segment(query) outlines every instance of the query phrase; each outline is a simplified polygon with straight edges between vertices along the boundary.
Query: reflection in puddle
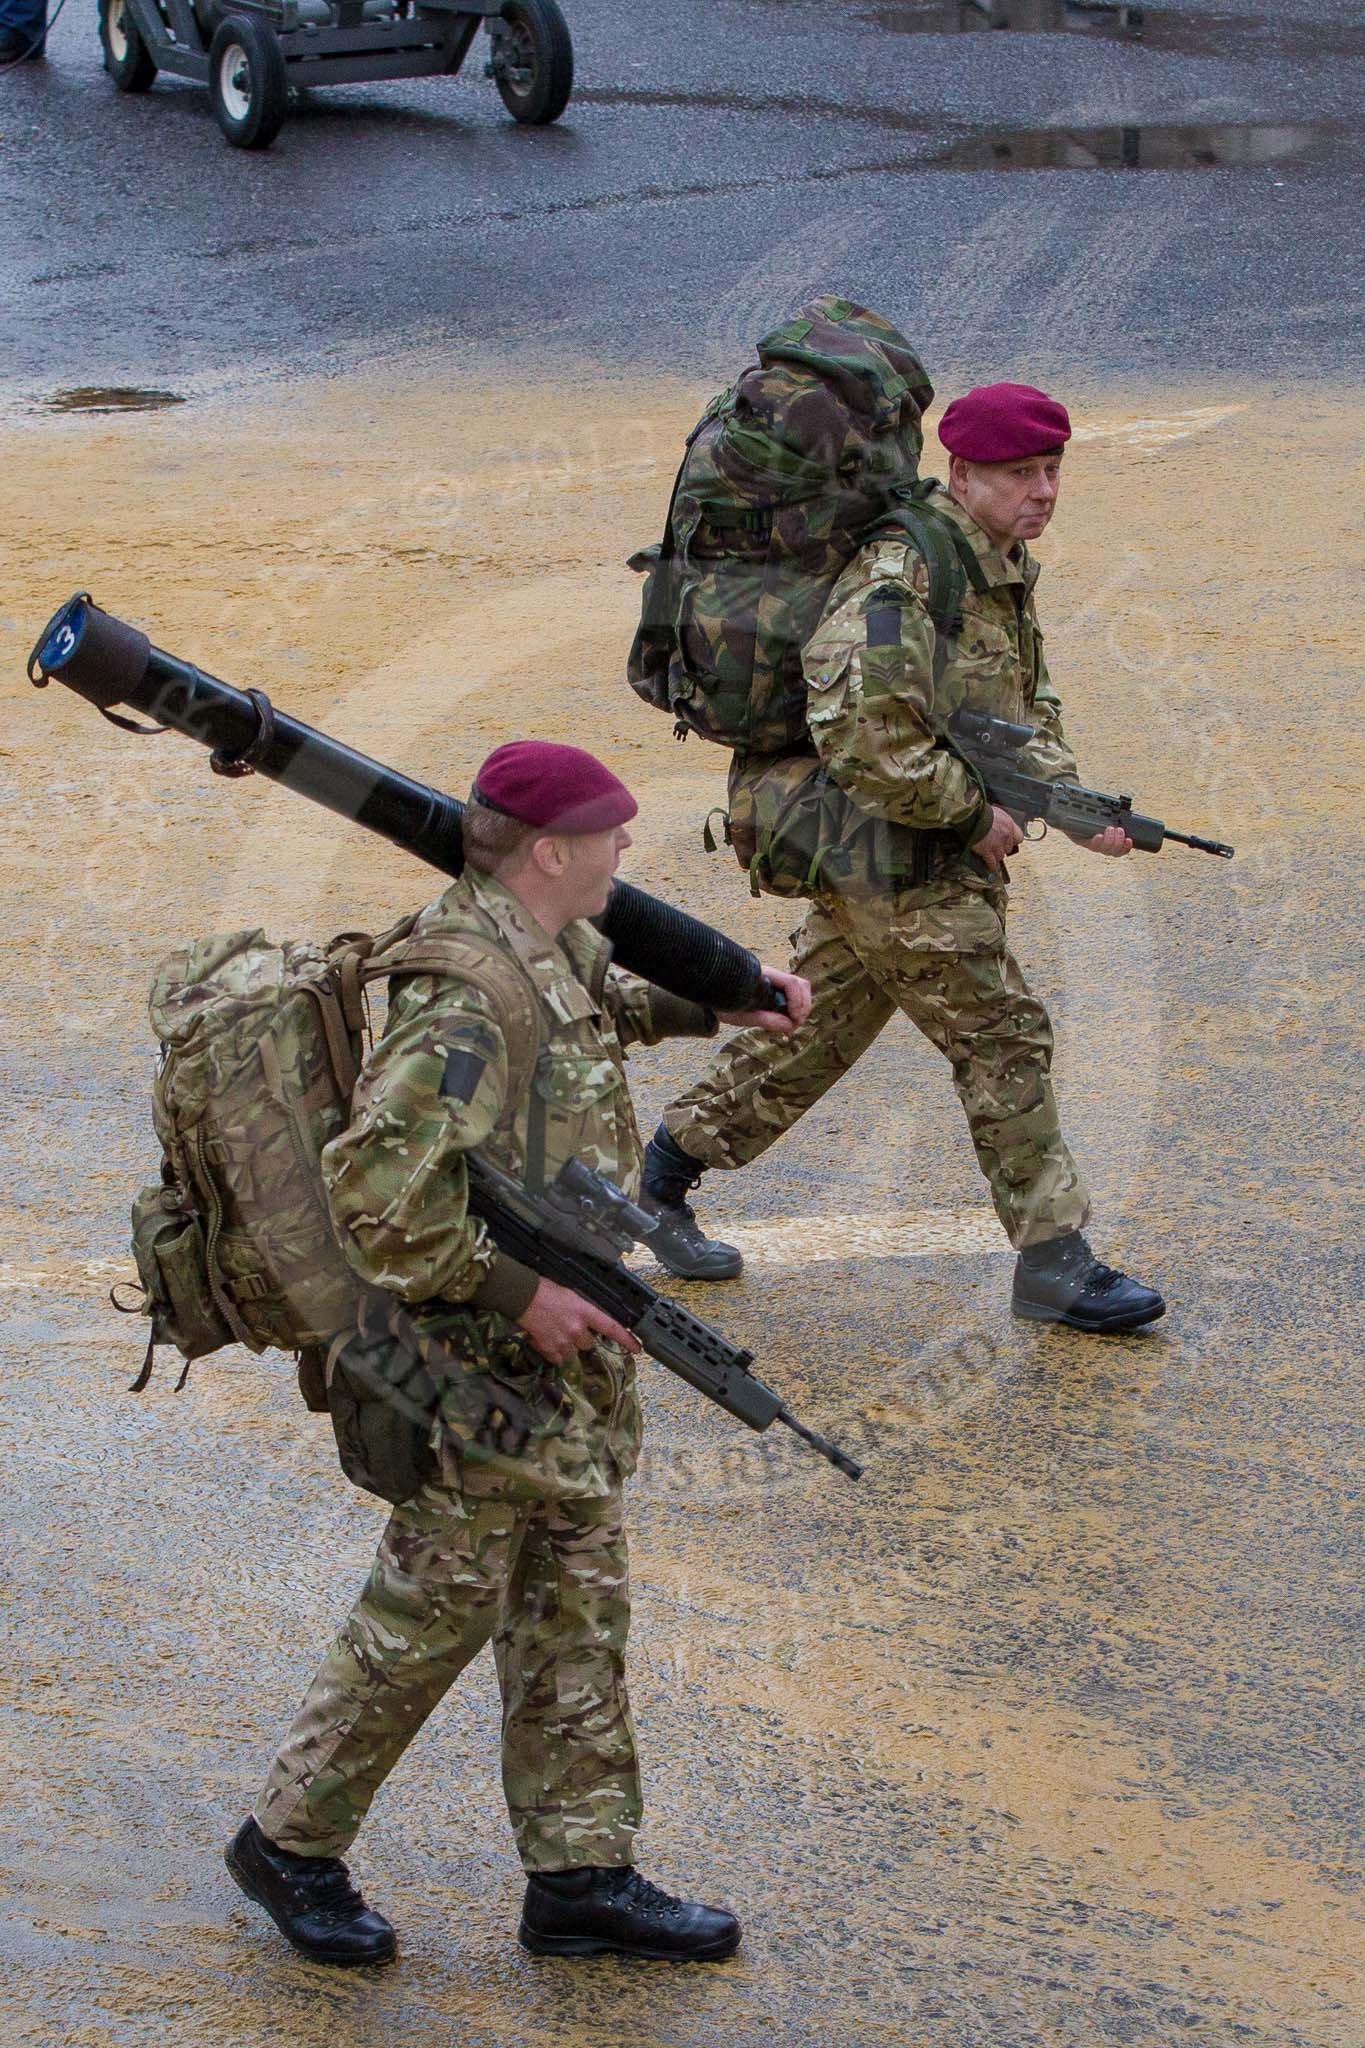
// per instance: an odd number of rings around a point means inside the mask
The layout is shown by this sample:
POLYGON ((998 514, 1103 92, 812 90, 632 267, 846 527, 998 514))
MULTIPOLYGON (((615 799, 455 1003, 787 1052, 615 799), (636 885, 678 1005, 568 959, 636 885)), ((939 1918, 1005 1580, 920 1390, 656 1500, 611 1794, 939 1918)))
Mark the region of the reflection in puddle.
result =
POLYGON ((1320 132, 1308 126, 1227 124, 1211 125, 999 130, 962 134, 925 159, 930 167, 968 169, 1191 169, 1214 167, 1258 167, 1302 158, 1321 146, 1320 132))
POLYGON ((1074 31, 1141 37, 1147 17, 1159 11, 1124 5, 1089 5, 1080 0, 921 0, 898 0, 894 3, 858 7, 858 18, 894 33, 949 34, 993 30, 1039 33, 1074 31))
POLYGON ((1271 46, 1280 55, 1324 58, 1365 53, 1365 26, 1286 20, 1234 12, 1188 13, 1173 7, 1102 4, 1102 0, 880 0, 857 7, 857 19, 895 34, 955 34, 994 30, 1029 34, 1076 33, 1125 41, 1186 55, 1224 54, 1239 41, 1254 38, 1271 46))
POLYGON ((158 410, 186 402, 182 395, 164 390, 114 386, 110 387, 77 387, 55 391, 45 402, 45 410, 62 413, 75 412, 103 413, 158 410))
POLYGON ((737 91, 586 87, 575 92, 576 103, 623 107, 672 107, 752 114, 826 117, 914 137, 924 154, 846 166, 842 173, 903 173, 925 168, 979 170, 1044 169, 1152 169, 1251 168, 1290 163, 1330 165, 1354 156, 1358 148, 1358 131, 1329 123, 1210 123, 1026 129, 971 127, 888 106, 862 106, 810 96, 749 95, 737 91))

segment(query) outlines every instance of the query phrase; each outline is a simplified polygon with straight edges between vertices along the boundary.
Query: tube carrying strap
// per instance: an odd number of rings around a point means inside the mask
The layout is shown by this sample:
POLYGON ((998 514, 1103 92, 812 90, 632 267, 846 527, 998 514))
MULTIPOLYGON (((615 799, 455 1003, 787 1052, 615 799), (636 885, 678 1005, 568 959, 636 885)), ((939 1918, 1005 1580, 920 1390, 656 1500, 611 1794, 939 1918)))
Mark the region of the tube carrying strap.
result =
POLYGON ((245 693, 256 710, 259 722, 256 734, 245 748, 230 750, 223 748, 215 749, 210 756, 210 768, 214 773, 227 778, 245 777, 254 773, 257 762, 274 741, 276 728, 275 710, 264 692, 256 688, 249 688, 245 693))

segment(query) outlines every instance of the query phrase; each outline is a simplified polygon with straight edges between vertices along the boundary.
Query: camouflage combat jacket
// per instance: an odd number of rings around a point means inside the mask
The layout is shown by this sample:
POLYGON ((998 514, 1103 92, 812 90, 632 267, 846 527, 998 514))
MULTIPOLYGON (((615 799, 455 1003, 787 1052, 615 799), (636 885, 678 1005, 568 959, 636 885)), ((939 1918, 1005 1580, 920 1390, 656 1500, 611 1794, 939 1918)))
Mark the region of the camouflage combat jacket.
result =
POLYGON ((1037 727, 1035 739, 1016 757, 1023 771, 1050 780, 1076 780, 1077 766, 1062 731, 1060 702, 1049 680, 1033 594, 1039 571, 1022 542, 1003 556, 982 529, 941 486, 927 500, 931 509, 967 537, 987 588, 965 590, 961 634, 940 648, 925 605, 929 575, 922 557, 903 539, 873 539, 863 546, 836 583, 803 658, 811 736, 824 771, 852 802, 856 815, 844 834, 845 861, 865 882, 887 872, 907 877, 913 861, 917 880, 998 887, 969 847, 988 828, 988 805, 975 775, 939 737, 959 705, 1037 727))
POLYGON ((392 1320, 433 1357, 456 1355, 468 1374, 491 1376, 518 1399, 523 1441, 510 1443, 500 1415, 486 1428, 472 1421, 468 1385, 442 1414, 456 1454, 495 1482, 517 1481, 539 1494, 600 1495, 634 1468, 640 1420, 631 1360, 607 1342, 555 1369, 539 1358, 515 1323, 534 1293, 538 1277, 495 1249, 481 1221, 468 1215, 464 1153, 475 1147, 517 1179, 547 1182, 575 1156, 633 1192, 638 1183, 642 1149, 623 1070, 626 1045, 715 1029, 705 1010, 610 968, 610 945, 587 922, 575 922, 554 942, 498 880, 468 871, 417 919, 407 946, 434 939, 455 966, 394 982, 386 1027, 356 1086, 353 1121, 324 1151, 322 1165, 332 1218, 350 1264, 399 1311, 392 1320), (459 972, 460 942, 468 941, 468 979, 459 972))

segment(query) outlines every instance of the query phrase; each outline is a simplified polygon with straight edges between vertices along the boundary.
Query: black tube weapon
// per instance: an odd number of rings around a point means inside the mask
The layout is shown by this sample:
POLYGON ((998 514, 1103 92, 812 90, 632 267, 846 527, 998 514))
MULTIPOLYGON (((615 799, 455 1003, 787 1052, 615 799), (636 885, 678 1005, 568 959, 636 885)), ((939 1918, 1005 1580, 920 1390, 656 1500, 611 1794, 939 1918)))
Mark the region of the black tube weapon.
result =
MULTIPOLYGON (((460 800, 416 781, 275 709, 263 691, 238 689, 153 646, 146 635, 96 606, 87 593, 77 593, 53 615, 28 658, 28 677, 40 689, 53 679, 72 689, 122 729, 143 735, 172 729, 209 747, 214 771, 230 776, 258 773, 371 830, 445 874, 458 877, 463 867, 460 800), (112 708, 119 704, 155 721, 143 726, 112 708)), ((599 926, 621 964, 645 979, 724 1013, 755 1008, 786 1010, 784 994, 763 976, 756 955, 705 923, 626 882, 617 881, 599 926)))

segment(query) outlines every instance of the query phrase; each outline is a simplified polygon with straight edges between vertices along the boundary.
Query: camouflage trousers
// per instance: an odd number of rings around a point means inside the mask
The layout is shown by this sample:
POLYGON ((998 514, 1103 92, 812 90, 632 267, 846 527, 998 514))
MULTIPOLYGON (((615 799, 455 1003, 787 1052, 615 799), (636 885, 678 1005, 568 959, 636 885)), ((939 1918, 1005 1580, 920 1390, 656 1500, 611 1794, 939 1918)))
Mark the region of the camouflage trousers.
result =
POLYGON ((627 1560, 620 1491, 602 1497, 540 1501, 498 1492, 477 1495, 434 1482, 393 1512, 368 1580, 271 1767, 255 1816, 270 1840, 296 1854, 341 1855, 351 1843, 381 1784, 458 1675, 492 1638, 503 1706, 502 1777, 519 1854, 527 1871, 629 1864, 643 1806, 623 1662, 629 1623, 627 1560))
POLYGON ((692 1087, 668 1105, 662 1120, 677 1143, 706 1166, 739 1167, 761 1154, 846 1074, 895 1013, 901 1009, 948 1061, 999 1219, 1016 1248, 1043 1242, 1085 1224, 1090 1206, 1078 1169, 1062 1137, 1050 1077, 1053 1041, 1046 1009, 1029 991, 1005 940, 1005 893, 946 883, 895 897, 843 898, 822 895, 792 938, 794 969, 813 984, 813 1009, 803 1028, 786 1040, 753 1028, 732 1036, 692 1087))

